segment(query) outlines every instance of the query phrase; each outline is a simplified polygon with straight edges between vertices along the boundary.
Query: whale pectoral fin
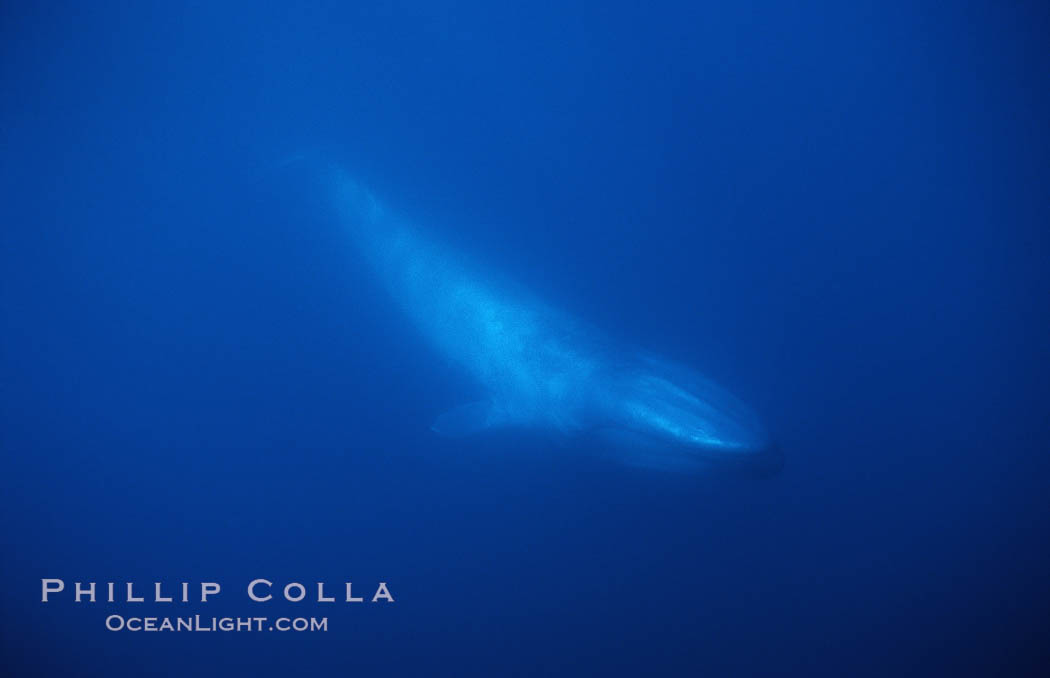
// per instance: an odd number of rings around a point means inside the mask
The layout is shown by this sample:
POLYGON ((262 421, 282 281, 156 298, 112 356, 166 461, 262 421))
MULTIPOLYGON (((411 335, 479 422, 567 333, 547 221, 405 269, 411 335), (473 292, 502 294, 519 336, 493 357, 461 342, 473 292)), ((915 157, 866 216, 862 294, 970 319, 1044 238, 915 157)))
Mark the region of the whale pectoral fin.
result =
POLYGON ((492 402, 486 401, 478 401, 465 404, 448 411, 438 416, 431 426, 431 430, 443 436, 452 437, 459 437, 471 435, 491 428, 497 420, 492 402))

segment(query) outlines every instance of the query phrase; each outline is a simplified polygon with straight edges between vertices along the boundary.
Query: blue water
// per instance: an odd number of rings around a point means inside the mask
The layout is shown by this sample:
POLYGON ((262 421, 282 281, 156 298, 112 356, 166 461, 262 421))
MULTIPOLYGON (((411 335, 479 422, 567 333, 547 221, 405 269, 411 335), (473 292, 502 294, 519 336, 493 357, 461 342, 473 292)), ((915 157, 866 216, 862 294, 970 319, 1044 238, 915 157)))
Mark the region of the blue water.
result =
POLYGON ((207 3, 12 5, 0 8, 0 540, 0 666, 4 675, 806 675, 1042 674, 1050 657, 1048 360, 1050 104, 1045 43, 1050 17, 1041 3, 920 3, 568 4, 511 9, 479 3, 312 3, 307 7, 207 3), (603 456, 595 443, 531 432, 446 440, 428 430, 438 414, 477 398, 475 385, 427 343, 354 253, 303 158, 323 158, 352 172, 421 229, 617 339, 694 367, 760 412, 787 462, 776 477, 639 470, 603 456), (106 631, 107 615, 328 616, 329 631, 312 633, 142 633, 106 631), (70 591, 42 604, 41 578, 78 582, 221 582, 223 593, 207 603, 74 603, 70 591), (244 586, 257 577, 309 585, 307 602, 251 603, 244 586), (311 603, 317 581, 368 597, 387 581, 395 603, 311 603))

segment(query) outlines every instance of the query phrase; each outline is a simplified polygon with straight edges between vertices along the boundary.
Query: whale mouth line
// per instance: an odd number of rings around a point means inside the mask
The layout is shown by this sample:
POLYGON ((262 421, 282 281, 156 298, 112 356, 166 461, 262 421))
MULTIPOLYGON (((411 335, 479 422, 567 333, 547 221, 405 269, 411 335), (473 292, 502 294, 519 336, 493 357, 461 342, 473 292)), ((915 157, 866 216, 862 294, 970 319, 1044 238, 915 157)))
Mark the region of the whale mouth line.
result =
POLYGON ((610 449, 615 450, 622 461, 632 466, 658 470, 683 471, 712 471, 749 476, 765 477, 778 475, 784 466, 784 456, 779 445, 769 442, 758 445, 726 442, 715 444, 690 443, 655 435, 648 431, 622 426, 604 426, 592 429, 592 433, 610 449))

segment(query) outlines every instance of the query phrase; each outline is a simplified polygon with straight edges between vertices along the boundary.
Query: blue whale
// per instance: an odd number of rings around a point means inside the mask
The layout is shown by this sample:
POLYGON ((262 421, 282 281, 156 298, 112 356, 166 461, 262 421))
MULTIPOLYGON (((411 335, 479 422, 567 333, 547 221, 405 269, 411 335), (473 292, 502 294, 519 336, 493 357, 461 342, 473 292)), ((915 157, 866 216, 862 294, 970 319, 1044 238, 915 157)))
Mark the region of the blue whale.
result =
POLYGON ((432 238, 391 211, 368 190, 344 172, 333 168, 329 173, 339 222, 347 229, 359 257, 366 260, 396 302, 436 349, 467 372, 488 394, 484 400, 463 404, 436 417, 431 430, 446 436, 463 436, 496 429, 519 428, 540 429, 568 436, 600 439, 599 449, 629 464, 671 470, 738 468, 772 474, 783 464, 781 455, 757 417, 746 405, 710 380, 659 357, 622 346, 581 321, 541 301, 528 292, 485 272, 464 256, 432 238))

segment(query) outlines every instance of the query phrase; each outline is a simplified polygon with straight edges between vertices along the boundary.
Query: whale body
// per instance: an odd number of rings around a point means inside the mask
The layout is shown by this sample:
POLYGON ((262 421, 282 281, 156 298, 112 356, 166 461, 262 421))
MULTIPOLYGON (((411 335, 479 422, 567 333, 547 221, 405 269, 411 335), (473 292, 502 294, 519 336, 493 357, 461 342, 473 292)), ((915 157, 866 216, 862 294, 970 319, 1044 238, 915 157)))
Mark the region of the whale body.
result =
POLYGON ((613 456, 632 465, 678 470, 728 467, 775 473, 783 461, 755 413, 730 393, 704 377, 664 359, 614 342, 587 324, 543 302, 530 293, 481 270, 475 264, 390 211, 373 194, 348 175, 334 169, 329 173, 339 220, 345 226, 358 254, 381 280, 391 296, 431 344, 475 380, 488 395, 484 400, 460 404, 435 418, 431 430, 446 436, 463 436, 499 429, 541 429, 569 437, 595 438, 613 456))

